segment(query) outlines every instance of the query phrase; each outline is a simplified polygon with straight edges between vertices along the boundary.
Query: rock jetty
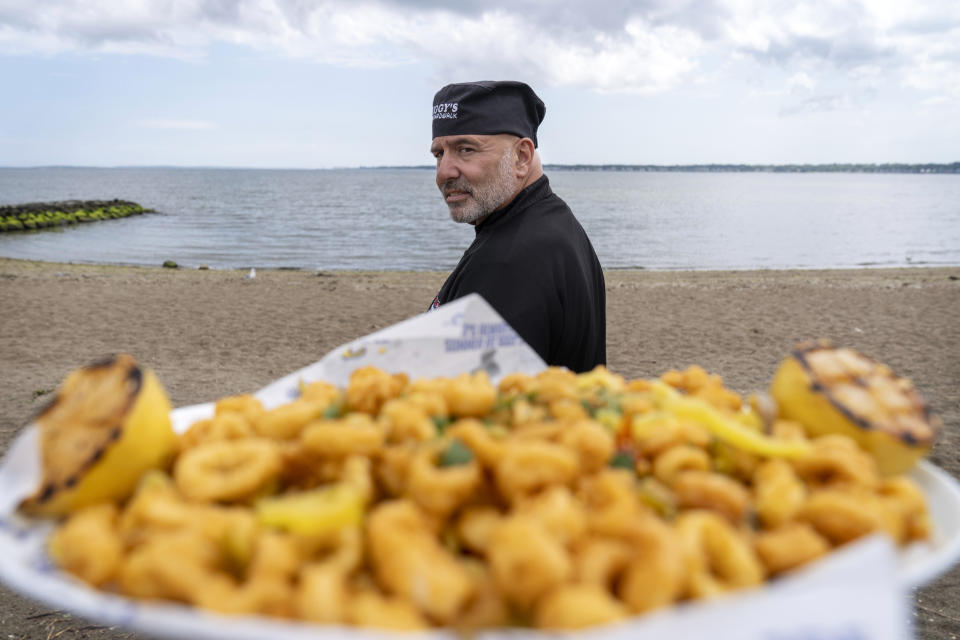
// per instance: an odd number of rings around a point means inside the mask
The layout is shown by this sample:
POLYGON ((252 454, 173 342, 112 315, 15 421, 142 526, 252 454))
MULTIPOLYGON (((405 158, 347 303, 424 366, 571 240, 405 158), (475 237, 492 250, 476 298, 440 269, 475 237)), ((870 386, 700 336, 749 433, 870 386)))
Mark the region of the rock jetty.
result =
POLYGON ((0 232, 25 231, 127 217, 153 211, 134 202, 115 199, 111 200, 77 200, 0 206, 0 232))

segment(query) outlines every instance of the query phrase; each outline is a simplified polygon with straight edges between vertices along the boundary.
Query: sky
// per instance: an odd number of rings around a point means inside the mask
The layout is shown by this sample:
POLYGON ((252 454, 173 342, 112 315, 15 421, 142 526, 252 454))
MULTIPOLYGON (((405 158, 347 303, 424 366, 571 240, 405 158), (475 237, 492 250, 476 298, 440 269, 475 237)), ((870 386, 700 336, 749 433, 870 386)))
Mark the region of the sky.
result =
POLYGON ((521 0, 0 0, 0 166, 97 166, 156 165, 291 168, 429 165, 432 94, 449 82, 513 79, 529 83, 547 105, 546 117, 538 133, 541 157, 548 164, 687 164, 943 163, 960 161, 960 0, 559 0, 552 2, 521 0))

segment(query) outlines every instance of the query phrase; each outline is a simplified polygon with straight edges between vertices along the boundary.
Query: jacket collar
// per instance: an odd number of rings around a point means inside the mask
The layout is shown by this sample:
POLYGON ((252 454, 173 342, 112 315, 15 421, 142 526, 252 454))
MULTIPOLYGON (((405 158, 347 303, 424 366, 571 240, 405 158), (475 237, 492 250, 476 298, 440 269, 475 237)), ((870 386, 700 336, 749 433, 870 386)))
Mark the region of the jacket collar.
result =
POLYGON ((553 193, 545 174, 523 189, 504 207, 493 212, 475 227, 475 231, 478 235, 483 230, 495 227, 500 222, 508 219, 518 214, 533 204, 547 197, 553 193))

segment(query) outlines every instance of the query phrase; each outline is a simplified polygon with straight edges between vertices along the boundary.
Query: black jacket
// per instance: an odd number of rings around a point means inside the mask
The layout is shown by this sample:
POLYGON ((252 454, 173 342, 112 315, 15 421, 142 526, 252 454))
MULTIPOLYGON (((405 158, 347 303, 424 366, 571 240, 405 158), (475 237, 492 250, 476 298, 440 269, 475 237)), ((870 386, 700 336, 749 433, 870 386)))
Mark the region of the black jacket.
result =
POLYGON ((586 234, 566 203, 552 192, 547 177, 543 176, 520 192, 506 207, 493 213, 476 226, 476 237, 442 287, 434 303, 443 304, 473 292, 481 294, 531 347, 550 365, 564 366, 576 372, 586 371, 606 362, 605 305, 605 283, 600 263, 586 234))

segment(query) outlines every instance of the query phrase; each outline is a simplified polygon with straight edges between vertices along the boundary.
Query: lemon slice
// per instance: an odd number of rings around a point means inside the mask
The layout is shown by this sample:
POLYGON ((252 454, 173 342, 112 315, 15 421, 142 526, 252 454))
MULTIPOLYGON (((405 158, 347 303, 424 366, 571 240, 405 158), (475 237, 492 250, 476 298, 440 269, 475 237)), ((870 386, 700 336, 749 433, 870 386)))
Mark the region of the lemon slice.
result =
POLYGON ((838 433, 851 437, 876 458, 880 472, 886 476, 905 472, 930 451, 940 431, 940 421, 931 415, 925 402, 909 380, 895 376, 890 368, 850 348, 838 348, 826 340, 799 344, 779 366, 771 385, 771 394, 778 404, 781 417, 802 422, 807 433, 813 436, 838 433))
POLYGON ((345 527, 360 524, 363 517, 364 503, 361 495, 352 487, 338 484, 307 491, 262 499, 256 503, 255 510, 258 521, 263 525, 282 529, 293 533, 311 536, 323 536, 337 532, 345 527))
POLYGON ((651 388, 669 415, 677 418, 690 420, 704 427, 717 438, 748 452, 768 457, 779 457, 791 459, 802 458, 809 454, 810 448, 807 443, 780 439, 764 435, 739 421, 725 414, 715 407, 700 399, 682 395, 661 381, 654 381, 651 388))
POLYGON ((169 417, 171 406, 166 393, 153 372, 139 367, 131 355, 121 354, 108 360, 71 372, 64 381, 53 400, 36 419, 40 434, 42 481, 37 491, 21 503, 20 509, 28 515, 59 516, 97 502, 124 499, 132 494, 141 475, 148 470, 165 467, 173 455, 176 439, 169 417))

